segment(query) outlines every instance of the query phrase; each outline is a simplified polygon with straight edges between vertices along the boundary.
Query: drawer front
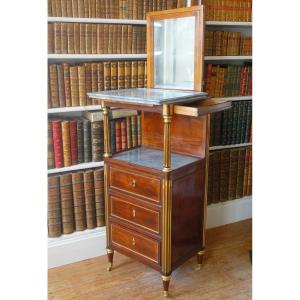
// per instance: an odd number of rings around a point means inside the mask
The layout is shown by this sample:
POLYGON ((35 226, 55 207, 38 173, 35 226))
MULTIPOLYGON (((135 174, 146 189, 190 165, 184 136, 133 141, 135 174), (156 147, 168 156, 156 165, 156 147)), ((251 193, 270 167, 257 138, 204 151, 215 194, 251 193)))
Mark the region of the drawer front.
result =
POLYGON ((125 191, 138 196, 142 196, 148 199, 158 202, 160 201, 160 180, 146 175, 142 175, 137 173, 122 170, 114 167, 110 167, 110 187, 125 191))
POLYGON ((160 242, 153 239, 137 233, 131 230, 122 227, 114 223, 111 223, 111 239, 112 243, 134 254, 158 263, 159 263, 159 256, 160 242))
POLYGON ((159 234, 159 227, 160 213, 152 209, 144 207, 140 205, 132 203, 118 196, 118 197, 112 195, 110 196, 111 210, 111 215, 118 218, 122 219, 151 231, 159 234))

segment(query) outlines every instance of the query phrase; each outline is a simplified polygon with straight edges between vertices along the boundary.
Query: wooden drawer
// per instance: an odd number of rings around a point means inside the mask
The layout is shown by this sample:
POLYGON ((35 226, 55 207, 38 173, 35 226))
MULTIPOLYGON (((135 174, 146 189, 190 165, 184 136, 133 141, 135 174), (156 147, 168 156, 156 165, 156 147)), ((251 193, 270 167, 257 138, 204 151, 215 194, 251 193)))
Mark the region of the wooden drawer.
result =
POLYGON ((138 256, 145 258, 154 262, 159 263, 160 242, 153 239, 137 233, 133 231, 120 226, 114 223, 111 223, 111 240, 112 244, 117 246, 138 256))
POLYGON ((160 179, 152 177, 142 174, 130 171, 125 171, 115 167, 111 166, 110 169, 110 187, 113 188, 128 192, 134 195, 141 196, 153 201, 160 202, 160 179))
POLYGON ((160 215, 159 211, 154 210, 127 200, 122 197, 111 195, 110 198, 111 211, 111 215, 118 218, 129 222, 156 233, 159 234, 160 230, 159 231, 160 225, 160 215))

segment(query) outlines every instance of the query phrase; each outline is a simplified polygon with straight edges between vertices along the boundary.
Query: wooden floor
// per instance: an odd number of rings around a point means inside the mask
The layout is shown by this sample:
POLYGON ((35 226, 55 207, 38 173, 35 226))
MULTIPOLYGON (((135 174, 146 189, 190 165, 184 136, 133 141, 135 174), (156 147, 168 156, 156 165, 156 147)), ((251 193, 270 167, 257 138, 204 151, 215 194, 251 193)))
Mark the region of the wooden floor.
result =
MULTIPOLYGON (((207 250, 204 263, 200 271, 195 271, 196 258, 192 258, 183 265, 173 272, 169 290, 169 298, 175 299, 252 299, 252 271, 248 252, 252 246, 252 224, 251 220, 244 221, 207 230, 207 250)), ((115 252, 113 271, 106 272, 107 258, 103 256, 56 268, 50 269, 48 273, 48 300, 80 299, 84 300, 103 299, 164 299, 163 295, 161 278, 159 273, 142 264, 115 252)))

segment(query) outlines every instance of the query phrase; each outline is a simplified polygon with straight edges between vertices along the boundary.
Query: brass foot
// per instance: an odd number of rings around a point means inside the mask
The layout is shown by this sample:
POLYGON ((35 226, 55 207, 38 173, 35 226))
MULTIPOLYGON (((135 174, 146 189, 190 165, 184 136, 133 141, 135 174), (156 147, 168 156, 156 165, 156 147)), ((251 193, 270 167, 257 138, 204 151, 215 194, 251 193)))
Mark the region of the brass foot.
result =
POLYGON ((168 291, 164 291, 164 297, 168 297, 168 291))
POLYGON ((112 263, 109 263, 108 268, 107 266, 107 271, 111 271, 112 269, 112 263))
POLYGON ((196 270, 194 271, 197 271, 201 269, 202 265, 203 264, 197 264, 194 269, 196 270))

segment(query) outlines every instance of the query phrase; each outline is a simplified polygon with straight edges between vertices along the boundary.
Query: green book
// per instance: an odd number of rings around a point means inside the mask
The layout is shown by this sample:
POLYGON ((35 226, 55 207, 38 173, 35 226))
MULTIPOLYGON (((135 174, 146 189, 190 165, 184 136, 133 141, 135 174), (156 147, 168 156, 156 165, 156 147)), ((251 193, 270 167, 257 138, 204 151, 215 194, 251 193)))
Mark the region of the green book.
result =
POLYGON ((137 115, 136 118, 137 116, 137 145, 140 146, 141 146, 141 115, 137 115))
POLYGON ((221 112, 217 112, 215 113, 214 128, 214 145, 216 145, 216 146, 221 144, 221 128, 222 118, 222 114, 221 112))
POLYGON ((83 119, 83 142, 84 162, 90 162, 92 157, 91 154, 91 124, 89 120, 83 119))
POLYGON ((227 143, 227 132, 228 122, 228 118, 230 110, 226 110, 222 112, 222 124, 221 139, 221 143, 222 145, 226 145, 227 143))
POLYGON ((238 119, 237 120, 236 132, 234 140, 234 144, 238 144, 242 142, 241 138, 239 137, 241 136, 242 124, 244 112, 245 103, 244 102, 246 101, 239 101, 238 119))
POLYGON ((79 164, 84 162, 84 155, 83 138, 83 121, 79 119, 78 121, 77 119, 77 158, 78 164, 79 164))
POLYGON ((250 141, 250 134, 252 123, 252 101, 249 101, 247 112, 246 131, 245 129, 246 133, 245 134, 245 143, 249 143, 250 141))
POLYGON ((231 145, 235 143, 235 138, 237 130, 238 117, 239 107, 239 101, 235 101, 234 103, 233 101, 233 111, 232 120, 232 124, 230 132, 229 144, 231 145))
POLYGON ((103 121, 98 121, 94 122, 91 122, 91 139, 92 161, 95 162, 102 161, 103 157, 104 144, 103 137, 103 121))

